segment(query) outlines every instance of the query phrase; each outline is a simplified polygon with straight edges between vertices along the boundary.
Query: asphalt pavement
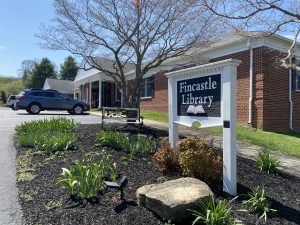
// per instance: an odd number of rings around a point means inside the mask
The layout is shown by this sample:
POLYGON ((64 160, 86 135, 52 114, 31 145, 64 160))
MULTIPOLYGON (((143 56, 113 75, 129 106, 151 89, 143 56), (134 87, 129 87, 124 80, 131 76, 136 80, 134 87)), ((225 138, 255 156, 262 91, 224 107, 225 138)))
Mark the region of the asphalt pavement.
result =
POLYGON ((16 153, 16 149, 14 148, 13 139, 15 132, 15 126, 24 122, 28 121, 61 116, 74 119, 74 120, 83 124, 101 124, 101 117, 87 114, 81 115, 70 115, 66 112, 50 111, 44 111, 37 115, 29 115, 25 110, 13 111, 8 108, 0 107, 0 225, 22 225, 22 214, 20 206, 18 200, 18 191, 16 185, 16 170, 15 165, 16 153))

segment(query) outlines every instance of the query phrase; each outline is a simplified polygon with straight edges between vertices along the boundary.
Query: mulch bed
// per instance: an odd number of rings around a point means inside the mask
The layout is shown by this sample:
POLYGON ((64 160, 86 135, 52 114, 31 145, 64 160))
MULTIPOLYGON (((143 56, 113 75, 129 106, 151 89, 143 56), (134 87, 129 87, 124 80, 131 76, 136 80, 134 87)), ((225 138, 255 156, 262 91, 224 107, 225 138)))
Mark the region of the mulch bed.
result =
MULTIPOLYGON (((118 191, 111 189, 107 189, 96 199, 89 201, 80 201, 71 199, 61 186, 56 184, 57 179, 61 172, 61 168, 66 167, 76 160, 83 159, 86 153, 99 151, 104 148, 97 145, 95 133, 102 128, 98 125, 81 125, 77 132, 78 136, 78 142, 75 150, 68 152, 62 156, 55 156, 53 160, 45 160, 50 156, 40 155, 35 156, 31 159, 33 164, 38 165, 34 173, 37 176, 31 181, 16 182, 20 193, 24 193, 31 190, 37 191, 37 194, 32 201, 26 202, 20 198, 23 216, 27 224, 73 224, 85 224, 90 225, 95 224, 108 225, 129 224, 136 225, 147 224, 151 225, 164 224, 157 216, 143 207, 137 205, 135 195, 136 189, 146 184, 157 183, 157 178, 164 176, 169 180, 178 178, 179 174, 163 174, 155 169, 151 154, 147 156, 142 155, 138 156, 132 161, 128 161, 125 166, 121 157, 127 155, 123 152, 109 149, 105 149, 111 156, 110 161, 118 163, 121 173, 129 177, 129 183, 125 191, 126 202, 120 201, 118 191), (50 201, 55 202, 60 202, 61 206, 51 209, 46 207, 50 201)), ((245 224, 300 224, 300 179, 286 174, 270 175, 256 168, 253 161, 238 157, 238 194, 240 197, 231 204, 234 211, 234 216, 245 224), (241 204, 244 194, 259 185, 264 185, 272 202, 272 207, 277 210, 276 214, 268 219, 266 223, 258 220, 259 215, 255 213, 252 214, 236 211, 245 207, 241 204)), ((151 136, 158 140, 159 138, 168 136, 167 131, 144 127, 139 130, 138 128, 127 130, 123 132, 134 134, 140 133, 151 136)), ((24 154, 29 149, 17 147, 17 156, 24 154)), ((224 193, 216 193, 217 198, 222 198, 226 196, 224 193)), ((114 128, 111 124, 110 128, 114 128)))

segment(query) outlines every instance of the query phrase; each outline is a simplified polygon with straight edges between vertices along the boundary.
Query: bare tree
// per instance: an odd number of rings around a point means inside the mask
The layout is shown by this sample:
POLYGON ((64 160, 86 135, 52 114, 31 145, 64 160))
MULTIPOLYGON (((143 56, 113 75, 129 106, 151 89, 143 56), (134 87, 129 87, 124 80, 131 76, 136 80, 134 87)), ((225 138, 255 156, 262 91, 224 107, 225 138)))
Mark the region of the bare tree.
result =
POLYGON ((200 0, 201 4, 206 7, 216 15, 227 19, 227 20, 237 31, 248 30, 264 31, 266 36, 278 33, 284 33, 291 34, 293 41, 288 50, 288 55, 281 60, 282 65, 287 68, 292 68, 300 70, 299 66, 290 60, 294 56, 296 45, 300 30, 300 1, 296 0, 200 0))
POLYGON ((216 21, 213 17, 210 11, 195 3, 183 4, 179 1, 175 0, 85 0, 78 1, 74 0, 54 0, 54 5, 57 15, 53 25, 45 26, 41 26, 41 32, 35 36, 41 39, 41 46, 45 48, 57 50, 66 50, 75 55, 82 57, 86 63, 83 69, 95 68, 103 72, 117 81, 123 98, 123 102, 124 106, 130 106, 139 107, 139 102, 141 85, 143 76, 150 70, 158 67, 164 62, 169 59, 183 55, 194 46, 205 42, 213 36, 217 26, 214 25, 216 21), (125 69, 132 64, 135 71, 135 76, 130 85, 126 84, 125 69), (99 57, 105 57, 113 60, 113 70, 109 70, 98 61, 99 57))
POLYGON ((21 63, 21 68, 19 70, 19 75, 22 79, 25 84, 27 80, 30 74, 30 73, 37 63, 36 60, 32 60, 26 59, 28 60, 23 60, 21 63))

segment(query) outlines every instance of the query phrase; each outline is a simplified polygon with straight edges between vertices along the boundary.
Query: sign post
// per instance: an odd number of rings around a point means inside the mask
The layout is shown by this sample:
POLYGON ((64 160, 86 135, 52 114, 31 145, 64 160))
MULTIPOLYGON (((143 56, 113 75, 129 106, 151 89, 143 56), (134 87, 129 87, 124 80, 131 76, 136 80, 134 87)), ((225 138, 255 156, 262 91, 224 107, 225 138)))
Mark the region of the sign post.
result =
POLYGON ((193 127, 195 123, 199 124, 201 128, 210 127, 223 126, 223 190, 232 195, 236 195, 236 118, 236 86, 237 66, 242 62, 238 60, 230 59, 216 62, 172 72, 166 74, 168 80, 169 120, 169 140, 172 147, 176 149, 176 143, 178 139, 178 126, 181 125, 189 127, 193 127))

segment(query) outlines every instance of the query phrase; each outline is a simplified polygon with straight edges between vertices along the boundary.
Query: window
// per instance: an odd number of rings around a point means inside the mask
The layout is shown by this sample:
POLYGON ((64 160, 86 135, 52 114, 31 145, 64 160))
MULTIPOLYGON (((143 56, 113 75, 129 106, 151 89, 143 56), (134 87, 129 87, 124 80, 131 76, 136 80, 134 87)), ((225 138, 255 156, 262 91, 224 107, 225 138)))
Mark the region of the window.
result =
POLYGON ((45 97, 54 98, 55 97, 55 93, 53 92, 43 92, 43 96, 45 97))
POLYGON ((60 93, 55 93, 55 97, 58 98, 67 98, 69 97, 64 94, 60 93))
POLYGON ((43 96, 42 93, 43 92, 31 92, 30 95, 33 96, 43 96))
POLYGON ((141 94, 141 98, 143 98, 152 97, 154 93, 154 76, 151 76, 151 77, 143 79, 142 83, 141 94))
MULTIPOLYGON (((295 90, 300 91, 300 71, 293 69, 292 70, 292 89, 295 90)), ((300 60, 295 58, 296 57, 292 58, 292 63, 294 63, 298 65, 300 65, 300 60)))
POLYGON ((115 85, 115 97, 116 101, 121 101, 121 94, 120 90, 119 86, 120 88, 120 83, 118 82, 119 83, 115 85))

